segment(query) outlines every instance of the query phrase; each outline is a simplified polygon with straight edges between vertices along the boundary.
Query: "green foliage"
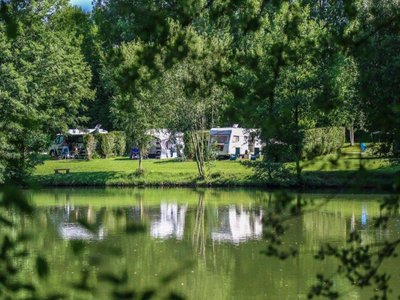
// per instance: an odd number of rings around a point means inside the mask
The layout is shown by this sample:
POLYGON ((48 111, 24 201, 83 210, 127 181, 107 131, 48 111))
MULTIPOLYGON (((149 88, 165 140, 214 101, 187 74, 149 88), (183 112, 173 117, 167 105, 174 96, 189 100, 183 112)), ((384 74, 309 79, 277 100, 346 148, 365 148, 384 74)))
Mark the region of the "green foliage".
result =
MULTIPOLYGON (((302 171, 301 160, 333 152, 344 143, 344 129, 328 126, 345 126, 352 130, 363 127, 388 133, 391 138, 389 148, 395 156, 400 153, 399 62, 399 23, 400 9, 397 1, 249 1, 185 1, 169 6, 163 2, 115 0, 95 0, 94 18, 68 6, 67 0, 17 1, 0 2, 0 179, 0 183, 8 180, 20 182, 28 177, 39 160, 37 153, 45 149, 49 134, 63 131, 70 126, 91 122, 113 120, 113 125, 126 132, 129 140, 134 141, 143 154, 151 138, 147 131, 165 125, 170 129, 188 133, 187 154, 196 160, 198 172, 201 178, 206 178, 205 162, 208 156, 204 130, 221 123, 223 118, 239 121, 250 128, 260 128, 264 141, 276 140, 283 143, 270 143, 266 150, 266 160, 255 173, 268 179, 285 177, 282 161, 295 160, 299 185, 302 171), (95 96, 96 100, 86 112, 84 102, 95 96), (230 115, 225 114, 228 105, 230 115)), ((283 258, 295 253, 289 251, 280 252, 276 247, 285 231, 277 216, 291 206, 290 199, 283 196, 282 201, 271 214, 267 214, 266 236, 272 243, 265 253, 283 258)), ((377 275, 377 269, 368 264, 368 278, 350 270, 354 265, 345 265, 346 277, 362 286, 372 280, 385 292, 387 288, 387 277, 377 275)), ((99 153, 104 157, 123 153, 122 136, 111 134, 97 136, 99 153)), ((356 236, 350 242, 357 245, 345 252, 329 249, 328 253, 346 263, 346 254, 351 253, 353 264, 362 264, 360 257, 373 256, 356 236)), ((319 276, 313 294, 334 298, 338 295, 329 290, 333 285, 330 279, 319 276)), ((44 258, 39 256, 36 264, 39 277, 45 277, 47 268, 44 258)), ((85 141, 89 159, 93 156, 96 142, 92 136, 85 141)), ((105 280, 123 283, 127 280, 124 276, 105 276, 105 280)), ((83 272, 80 288, 90 290, 87 281, 89 274, 83 272)), ((116 290, 113 297, 134 297, 133 291, 120 292, 116 290)), ((377 259, 391 253, 395 244, 391 244, 377 259)), ((298 201, 292 212, 300 215, 302 203, 298 201)), ((3 250, 12 249, 10 239, 4 239, 3 250)), ((6 272, 16 272, 11 262, 6 272)), ((138 165, 142 173, 142 155, 138 165)))
POLYGON ((4 153, 0 150, 0 160, 4 168, 4 173, 5 180, 17 182, 25 181, 37 163, 37 153, 47 147, 49 135, 64 131, 70 126, 75 126, 85 117, 78 114, 85 102, 93 97, 93 93, 88 84, 91 79, 91 73, 80 51, 80 39, 69 35, 60 30, 54 30, 51 14, 56 1, 60 7, 67 5, 54 0, 47 0, 40 2, 34 1, 29 5, 7 5, 8 13, 18 24, 18 34, 10 38, 5 24, 0 20, 0 125, 2 132, 0 136, 3 146, 7 149, 4 153))
MULTIPOLYGON (((37 283, 32 282, 28 276, 23 276, 24 274, 18 264, 18 259, 24 261, 28 262, 33 258, 33 254, 29 252, 28 243, 31 238, 29 232, 23 229, 20 223, 22 220, 22 214, 32 214, 33 208, 24 194, 19 190, 14 187, 8 186, 3 190, 3 194, 0 200, 0 223, 2 229, 0 233, 0 283, 2 287, 0 290, 0 297, 6 299, 17 299, 24 293, 34 298, 39 297, 37 283)), ((44 258, 37 258, 37 269, 40 280, 48 273, 45 266, 47 263, 44 258)))
POLYGON ((94 135, 90 134, 88 134, 84 136, 84 145, 87 159, 90 160, 92 159, 96 152, 97 145, 97 141, 94 135))
POLYGON ((190 133, 184 133, 183 139, 185 146, 184 151, 184 155, 186 159, 193 160, 194 158, 194 151, 190 136, 190 133))
POLYGON ((121 131, 113 131, 115 148, 114 151, 115 155, 120 156, 124 156, 126 153, 126 136, 125 132, 121 131))
POLYGON ((110 99, 114 96, 114 91, 109 79, 109 75, 110 69, 107 65, 106 60, 107 52, 101 46, 102 42, 99 38, 99 28, 95 23, 92 15, 75 6, 66 6, 57 10, 53 16, 53 28, 66 32, 71 36, 75 37, 81 41, 80 46, 81 52, 90 68, 92 75, 90 86, 95 92, 94 99, 86 104, 87 108, 80 110, 80 114, 84 115, 88 118, 80 125, 91 128, 98 124, 102 124, 103 128, 107 128, 107 130, 113 130, 113 125, 112 121, 109 117, 111 103, 110 99))
MULTIPOLYGON (((191 137, 192 132, 189 132, 184 134, 184 141, 185 145, 184 152, 185 157, 190 160, 194 160, 195 158, 195 152, 193 143, 193 139, 191 137)), ((209 131, 205 131, 204 134, 205 137, 203 142, 204 156, 207 157, 208 149, 209 137, 209 131)))
POLYGON ((111 111, 115 127, 121 130, 124 130, 127 135, 127 139, 140 149, 139 165, 139 169, 143 169, 143 156, 145 155, 152 138, 149 132, 151 129, 158 128, 160 124, 165 116, 165 100, 153 97, 151 93, 152 81, 152 71, 142 64, 142 59, 141 55, 145 52, 148 45, 139 40, 123 44, 119 49, 118 60, 118 64, 114 69, 112 77, 112 81, 116 89, 117 93, 113 100, 111 111), (127 80, 133 73, 142 78, 136 82, 131 81, 127 84, 127 80))
POLYGON ((288 144, 281 142, 269 142, 271 143, 267 143, 265 147, 263 148, 264 160, 271 163, 275 163, 288 162, 293 161, 293 153, 291 148, 288 144))
POLYGON ((192 43, 192 50, 195 54, 194 57, 188 58, 176 63, 171 69, 165 71, 155 85, 153 98, 164 101, 167 108, 165 116, 168 128, 178 132, 185 132, 186 138, 189 142, 189 146, 187 150, 187 154, 194 159, 198 165, 199 176, 203 178, 206 176, 205 162, 207 161, 207 152, 208 148, 207 144, 209 139, 206 132, 213 126, 221 121, 223 112, 226 106, 226 98, 230 93, 218 80, 214 71, 223 72, 228 68, 229 64, 225 54, 231 39, 225 35, 218 36, 218 37, 201 32, 197 32, 195 27, 186 28, 193 38, 192 43), (219 62, 216 67, 215 61, 219 62))
POLYGON ((97 155, 99 155, 104 158, 108 158, 116 156, 122 156, 126 154, 126 136, 124 132, 118 131, 114 131, 104 134, 98 134, 94 135, 90 134, 84 135, 84 144, 86 152, 87 158, 90 160, 97 155))
MULTIPOLYGON (((322 128, 318 128, 308 129, 301 132, 301 138, 300 145, 302 154, 300 158, 310 160, 316 157, 333 153, 338 151, 343 147, 345 140, 345 128, 341 127, 324 127, 322 128)), ((272 141, 268 143, 264 149, 264 160, 270 162, 286 162, 295 161, 295 154, 294 145, 287 143, 276 141, 272 141)))
POLYGON ((114 149, 115 151, 115 137, 114 135, 111 131, 110 133, 102 134, 98 134, 96 135, 97 145, 97 150, 98 152, 101 157, 108 158, 114 156, 115 154, 114 149))
POLYGON ((312 159, 318 156, 329 154, 338 151, 343 147, 345 140, 345 128, 341 127, 326 127, 324 128, 318 128, 310 129, 306 130, 304 135, 303 156, 307 159, 312 159))

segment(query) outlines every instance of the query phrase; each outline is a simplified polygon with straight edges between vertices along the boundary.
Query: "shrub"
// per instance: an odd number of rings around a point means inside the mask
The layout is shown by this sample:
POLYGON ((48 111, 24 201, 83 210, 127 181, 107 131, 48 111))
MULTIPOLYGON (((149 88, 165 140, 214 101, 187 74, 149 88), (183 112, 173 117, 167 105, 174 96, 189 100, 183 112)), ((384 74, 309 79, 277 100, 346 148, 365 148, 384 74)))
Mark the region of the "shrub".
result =
MULTIPOLYGON (((325 155, 336 151, 343 147, 345 140, 345 129, 342 127, 325 127, 321 128, 317 128, 306 130, 301 134, 303 135, 302 142, 302 159, 314 159, 316 156, 325 155)), ((294 161, 295 159, 294 147, 293 143, 276 141, 274 142, 268 143, 264 149, 264 157, 266 161, 273 163, 294 161)))
POLYGON ((108 133, 106 134, 98 134, 97 133, 96 138, 98 142, 98 151, 101 156, 105 158, 113 157, 114 153, 114 147, 115 149, 114 140, 114 134, 112 133, 108 133))
POLYGON ((280 143, 279 142, 275 143, 268 143, 264 149, 263 150, 264 160, 269 162, 272 163, 287 162, 293 160, 293 154, 291 148, 288 144, 284 143, 280 143))
POLYGON ((114 153, 118 156, 122 156, 126 154, 126 136, 124 132, 122 131, 116 131, 112 132, 114 135, 114 153))
POLYGON ((184 149, 184 155, 186 159, 193 160, 194 158, 194 151, 193 144, 191 138, 190 133, 186 132, 188 133, 185 133, 183 138, 185 146, 184 149))
POLYGON ((87 159, 91 160, 95 154, 97 141, 96 141, 95 137, 91 134, 88 134, 84 136, 84 145, 86 153, 87 159))
POLYGON ((334 152, 340 149, 344 145, 345 141, 345 128, 341 127, 324 127, 322 128, 316 128, 307 130, 304 132, 303 149, 303 158, 311 159, 317 156, 324 155, 334 152))

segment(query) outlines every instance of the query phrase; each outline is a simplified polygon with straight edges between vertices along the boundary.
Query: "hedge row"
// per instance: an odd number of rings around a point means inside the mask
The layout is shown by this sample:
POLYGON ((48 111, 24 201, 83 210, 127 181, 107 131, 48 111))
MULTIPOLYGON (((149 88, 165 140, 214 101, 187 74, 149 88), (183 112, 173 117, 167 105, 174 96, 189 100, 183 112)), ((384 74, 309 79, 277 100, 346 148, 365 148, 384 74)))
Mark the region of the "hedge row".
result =
POLYGON ((324 127, 322 128, 318 128, 306 130, 304 134, 303 145, 303 157, 307 159, 311 159, 317 156, 329 154, 334 152, 342 148, 345 142, 345 127, 324 127))
MULTIPOLYGON (((341 127, 325 127, 321 128, 317 128, 303 131, 302 144, 302 159, 312 159, 318 156, 332 153, 342 148, 345 142, 345 128, 341 127)), ((295 160, 294 147, 292 144, 283 142, 276 142, 268 144, 265 148, 264 153, 267 160, 278 162, 287 162, 295 160)))
POLYGON ((96 135, 89 134, 84 136, 84 144, 86 152, 87 158, 91 159, 96 156, 107 158, 115 156, 123 156, 126 152, 126 136, 124 132, 115 131, 104 134, 94 134, 96 135))

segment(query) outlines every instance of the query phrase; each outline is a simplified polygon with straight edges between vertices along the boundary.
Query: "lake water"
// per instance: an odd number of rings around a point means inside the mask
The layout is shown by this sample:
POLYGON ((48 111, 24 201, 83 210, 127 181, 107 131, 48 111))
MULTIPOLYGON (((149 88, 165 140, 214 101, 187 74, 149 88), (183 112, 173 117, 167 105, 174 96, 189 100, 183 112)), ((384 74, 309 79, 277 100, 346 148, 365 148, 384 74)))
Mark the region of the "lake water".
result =
MULTIPOLYGON (((332 258, 322 262, 314 259, 315 252, 325 243, 344 246, 351 230, 359 231, 365 243, 400 237, 400 222, 396 219, 387 230, 373 228, 372 218, 379 214, 379 201, 384 195, 343 194, 336 195, 329 203, 287 222, 289 228, 284 243, 299 250, 299 256, 282 261, 264 255, 260 252, 266 248, 266 243, 263 239, 262 219, 268 206, 275 201, 276 193, 257 190, 242 190, 146 189, 56 189, 38 191, 26 191, 37 208, 34 221, 26 221, 22 224, 36 235, 31 249, 45 254, 49 260, 51 273, 46 285, 47 291, 61 292, 81 278, 83 269, 89 286, 96 287, 97 292, 92 291, 70 294, 71 299, 110 299, 111 285, 98 280, 99 274, 110 273, 123 274, 126 269, 126 281, 119 287, 121 291, 132 288, 139 292, 154 288, 159 292, 156 298, 172 291, 189 299, 306 299, 310 285, 314 283, 316 273, 331 274, 338 268, 336 263, 332 258), (72 253, 71 245, 84 247, 78 258, 72 253), (140 229, 140 224, 145 226, 144 232, 140 233, 128 229, 140 229), (170 274, 171 280, 165 280, 170 274)), ((358 289, 339 277, 333 277, 337 288, 343 295, 342 299, 368 299, 372 291, 358 289)), ((392 276, 394 294, 399 295, 400 263, 399 259, 383 266, 392 276)), ((303 194, 301 199, 312 199, 316 205, 331 195, 327 194, 303 194)), ((28 271, 33 266, 24 266, 28 271)))

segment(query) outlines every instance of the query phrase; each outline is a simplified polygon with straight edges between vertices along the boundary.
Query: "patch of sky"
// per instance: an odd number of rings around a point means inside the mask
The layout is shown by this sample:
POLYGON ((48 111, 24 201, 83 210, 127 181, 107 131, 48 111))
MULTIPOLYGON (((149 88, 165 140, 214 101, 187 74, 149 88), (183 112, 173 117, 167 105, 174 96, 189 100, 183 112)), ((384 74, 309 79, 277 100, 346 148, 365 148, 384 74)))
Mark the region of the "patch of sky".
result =
POLYGON ((70 3, 73 5, 81 7, 84 11, 91 11, 92 7, 92 0, 70 0, 70 3))

